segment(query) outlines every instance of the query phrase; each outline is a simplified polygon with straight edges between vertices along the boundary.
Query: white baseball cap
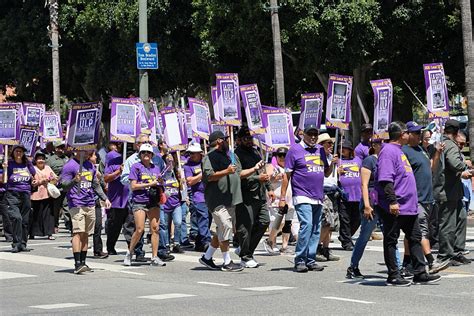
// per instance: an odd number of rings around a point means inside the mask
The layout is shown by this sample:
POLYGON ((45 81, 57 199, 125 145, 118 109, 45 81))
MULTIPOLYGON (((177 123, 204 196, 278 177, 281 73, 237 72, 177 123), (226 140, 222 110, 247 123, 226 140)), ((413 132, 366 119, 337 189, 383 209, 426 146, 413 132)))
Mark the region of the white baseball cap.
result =
POLYGON ((143 144, 140 146, 139 153, 141 153, 145 151, 151 152, 152 154, 154 153, 152 145, 148 144, 143 144))
POLYGON ((187 152, 192 153, 202 153, 203 151, 199 143, 192 143, 188 146, 187 151, 187 152))

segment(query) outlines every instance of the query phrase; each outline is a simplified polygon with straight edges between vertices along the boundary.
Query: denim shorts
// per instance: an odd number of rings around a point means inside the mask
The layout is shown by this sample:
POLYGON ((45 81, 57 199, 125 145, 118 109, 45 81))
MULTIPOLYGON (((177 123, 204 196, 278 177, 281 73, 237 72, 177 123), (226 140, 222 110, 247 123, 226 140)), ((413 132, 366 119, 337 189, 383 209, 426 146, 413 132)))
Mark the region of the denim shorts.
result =
POLYGON ((155 208, 159 208, 159 206, 154 206, 150 204, 140 203, 132 202, 132 211, 135 212, 139 210, 143 210, 143 211, 147 212, 151 209, 155 208))

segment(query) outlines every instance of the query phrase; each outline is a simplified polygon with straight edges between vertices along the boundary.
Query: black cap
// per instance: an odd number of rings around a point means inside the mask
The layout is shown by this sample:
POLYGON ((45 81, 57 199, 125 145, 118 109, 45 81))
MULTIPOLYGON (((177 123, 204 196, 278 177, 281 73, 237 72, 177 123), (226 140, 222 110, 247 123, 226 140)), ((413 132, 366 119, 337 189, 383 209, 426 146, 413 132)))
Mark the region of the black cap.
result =
POLYGON ((460 128, 460 124, 459 121, 452 119, 448 119, 445 124, 445 130, 457 132, 460 128))
POLYGON ((362 124, 361 128, 361 132, 370 131, 374 130, 373 129, 373 126, 371 124, 367 123, 368 124, 362 124))
POLYGON ((352 142, 351 142, 348 140, 344 140, 344 142, 342 144, 342 148, 346 148, 352 150, 353 150, 352 142))
POLYGON ((215 131, 211 133, 209 137, 209 143, 212 143, 219 139, 224 139, 229 138, 221 131, 215 131))
POLYGON ((316 125, 309 125, 305 127, 304 132, 305 134, 312 130, 318 131, 319 133, 318 127, 317 129, 316 125))
POLYGON ((251 136, 249 128, 246 126, 242 126, 244 127, 241 127, 237 133, 237 137, 239 138, 243 138, 249 136, 251 136))
POLYGON ((284 147, 279 147, 275 152, 276 155, 283 154, 287 154, 288 150, 288 148, 284 147))

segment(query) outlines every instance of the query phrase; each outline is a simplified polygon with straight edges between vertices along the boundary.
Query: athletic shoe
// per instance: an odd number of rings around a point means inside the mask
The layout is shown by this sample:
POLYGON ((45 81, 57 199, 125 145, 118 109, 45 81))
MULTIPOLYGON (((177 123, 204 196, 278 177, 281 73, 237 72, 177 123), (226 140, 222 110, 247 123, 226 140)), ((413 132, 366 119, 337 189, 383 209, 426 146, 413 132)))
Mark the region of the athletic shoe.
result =
POLYGON ((278 248, 276 248, 277 250, 276 252, 275 249, 270 242, 268 238, 264 240, 263 245, 266 252, 271 255, 278 255, 280 254, 278 248))
POLYGON ((280 254, 283 255, 291 256, 294 255, 294 251, 288 248, 283 248, 279 249, 280 254))
POLYGON ((163 254, 158 254, 158 256, 162 261, 166 262, 171 261, 175 259, 175 256, 171 255, 167 253, 163 254))
POLYGON ((172 248, 172 252, 175 253, 184 253, 184 250, 182 250, 180 245, 178 244, 174 245, 172 248))
POLYGON ((128 250, 125 256, 123 264, 126 266, 131 266, 131 258, 132 256, 128 250))
POLYGON ((428 284, 438 282, 441 278, 441 276, 437 275, 429 274, 425 272, 426 273, 424 273, 414 276, 413 281, 414 284, 428 284))
POLYGON ((451 261, 449 260, 451 259, 444 259, 446 260, 439 259, 437 258, 433 263, 430 268, 429 271, 430 274, 436 273, 448 267, 451 261))
POLYGON ((88 266, 89 265, 84 264, 85 270, 85 272, 94 272, 94 270, 88 266))
POLYGON ((394 278, 388 278, 386 281, 386 285, 389 286, 394 286, 405 287, 410 286, 412 282, 410 280, 406 280, 401 277, 398 277, 394 278))
POLYGON ((313 262, 306 265, 306 267, 307 267, 309 271, 323 271, 324 269, 324 267, 317 264, 316 262, 313 262))
POLYGON ((101 251, 102 252, 94 253, 94 258, 99 259, 104 259, 108 257, 109 255, 108 253, 101 251))
POLYGON ((199 258, 199 262, 203 265, 212 270, 219 270, 220 268, 215 264, 213 259, 212 258, 208 259, 206 259, 204 254, 199 258))
POLYGON ((294 268, 294 271, 298 273, 304 273, 308 272, 308 268, 304 262, 299 262, 301 263, 296 264, 294 268))
POLYGON ((322 254, 316 254, 316 261, 319 262, 325 262, 329 260, 322 254))
POLYGON ((117 255, 117 251, 114 249, 109 250, 107 251, 109 255, 117 255))
POLYGON ((15 246, 15 247, 12 248, 11 252, 13 253, 17 253, 21 251, 20 247, 15 246))
POLYGON ((135 262, 146 262, 148 261, 146 257, 144 256, 146 255, 138 255, 137 257, 136 255, 135 262))
POLYGON ((464 265, 465 264, 470 264, 471 262, 471 260, 467 258, 461 253, 458 254, 451 259, 452 260, 454 260, 464 265))
POLYGON ((462 252, 463 255, 468 255, 470 252, 470 250, 466 249, 463 251, 462 252))
POLYGON ((162 261, 159 257, 153 257, 151 260, 151 261, 150 265, 153 266, 166 266, 166 263, 162 261))
POLYGON ((322 249, 322 253, 323 255, 327 260, 328 261, 339 261, 340 259, 340 257, 336 255, 333 255, 331 250, 327 247, 326 247, 322 249))
POLYGON ((189 250, 194 248, 194 245, 188 241, 188 242, 181 244, 180 243, 180 248, 184 249, 188 249, 189 250))
POLYGON ((361 273, 359 269, 360 268, 354 267, 356 268, 350 267, 347 268, 346 278, 349 279, 363 279, 364 277, 361 273))
POLYGON ((246 268, 257 268, 258 266, 258 262, 257 262, 252 258, 253 259, 247 260, 242 259, 241 261, 241 265, 246 268))
POLYGON ((348 251, 352 251, 353 249, 353 245, 351 244, 345 244, 347 245, 342 245, 343 250, 348 251))
POLYGON ((232 260, 227 264, 223 264, 221 268, 222 271, 227 272, 239 272, 243 270, 245 268, 239 264, 234 264, 232 260))
POLYGON ((205 244, 203 245, 195 245, 193 250, 197 252, 206 252, 209 246, 209 244, 205 244))
POLYGON ((21 245, 20 247, 20 251, 25 252, 30 252, 31 250, 31 249, 26 247, 26 245, 21 245))
POLYGON ((408 280, 410 280, 414 278, 414 276, 406 267, 402 267, 400 270, 400 275, 403 279, 408 280))
POLYGON ((240 247, 238 247, 234 249, 234 253, 238 256, 240 257, 240 247))
POLYGON ((78 265, 76 266, 75 267, 74 274, 80 274, 87 271, 87 269, 85 265, 78 265))

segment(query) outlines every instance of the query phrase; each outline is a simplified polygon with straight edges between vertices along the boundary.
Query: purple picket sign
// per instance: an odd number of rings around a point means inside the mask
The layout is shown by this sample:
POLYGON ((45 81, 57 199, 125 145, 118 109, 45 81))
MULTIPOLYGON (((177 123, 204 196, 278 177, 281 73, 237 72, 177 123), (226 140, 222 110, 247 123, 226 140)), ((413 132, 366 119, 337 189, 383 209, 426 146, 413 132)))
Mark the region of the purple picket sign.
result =
POLYGON ((427 106, 429 113, 429 118, 444 118, 449 117, 449 100, 447 87, 443 64, 441 63, 433 63, 429 64, 423 64, 427 101, 427 106))
POLYGON ((88 103, 73 104, 69 113, 66 138, 67 148, 68 151, 86 151, 95 150, 98 143, 100 126, 102 113, 102 106, 101 102, 90 102, 88 103))
POLYGON ((197 137, 208 140, 211 132, 209 108, 207 102, 194 98, 188 98, 188 102, 189 106, 191 122, 192 132, 192 137, 197 137))
POLYGON ((24 146, 26 149, 25 155, 29 157, 33 157, 35 153, 36 149, 36 145, 38 140, 39 134, 38 127, 29 125, 21 125, 20 128, 19 139, 19 143, 24 146))
POLYGON ((266 129, 263 146, 266 151, 274 151, 280 147, 289 147, 295 143, 291 113, 288 109, 262 106, 262 117, 263 125, 266 129))
POLYGON ((37 103, 23 102, 22 105, 22 124, 28 125, 31 126, 40 127, 41 121, 45 111, 45 104, 37 103))
POLYGON ((156 130, 156 116, 154 111, 151 111, 150 114, 150 122, 149 126, 151 131, 149 139, 150 139, 150 143, 155 146, 158 146, 158 140, 156 130))
POLYGON ((178 151, 186 149, 188 141, 187 136, 183 127, 183 115, 181 110, 172 107, 168 107, 161 110, 160 114, 162 118, 164 140, 168 146, 171 151, 178 151))
POLYGON ((326 127, 331 128, 337 128, 345 130, 349 129, 349 124, 351 120, 351 98, 353 77, 349 76, 334 74, 329 74, 328 92, 326 110, 326 127))
POLYGON ((226 135, 228 134, 228 130, 226 126, 224 125, 222 125, 218 122, 212 122, 211 124, 211 128, 212 132, 219 131, 223 132, 225 136, 226 135))
POLYGON ((110 141, 117 142, 123 142, 134 143, 136 138, 140 132, 140 122, 137 98, 122 98, 112 97, 111 102, 111 118, 110 141))
POLYGON ((21 110, 21 103, 0 103, 0 144, 7 145, 14 145, 18 144, 19 135, 20 131, 20 126, 22 117, 21 110))
POLYGON ((263 127, 262 114, 262 110, 258 87, 256 83, 247 85, 240 86, 240 93, 242 98, 243 104, 247 119, 247 122, 251 135, 264 134, 266 129, 263 127))
POLYGON ((393 100, 393 87, 390 79, 382 79, 378 80, 374 80, 370 81, 374 95, 374 112, 373 139, 388 139, 388 126, 391 122, 392 118, 393 100))
POLYGON ((322 112, 324 101, 324 97, 323 93, 308 93, 306 94, 302 94, 301 99, 301 111, 299 123, 298 125, 299 129, 304 130, 304 128, 310 125, 315 125, 319 129, 321 124, 322 112))
POLYGON ((241 126, 242 122, 240 103, 239 85, 238 74, 234 73, 222 73, 216 75, 217 96, 219 112, 219 117, 226 125, 237 126, 241 126))
POLYGON ((64 137, 61 125, 60 114, 55 111, 48 111, 44 113, 41 121, 40 130, 41 142, 43 143, 59 141, 63 141, 63 137, 64 137))
POLYGON ((149 121, 145 108, 143 101, 139 98, 137 98, 137 102, 139 111, 139 117, 140 129, 140 133, 149 135, 151 132, 150 126, 149 125, 149 121))

